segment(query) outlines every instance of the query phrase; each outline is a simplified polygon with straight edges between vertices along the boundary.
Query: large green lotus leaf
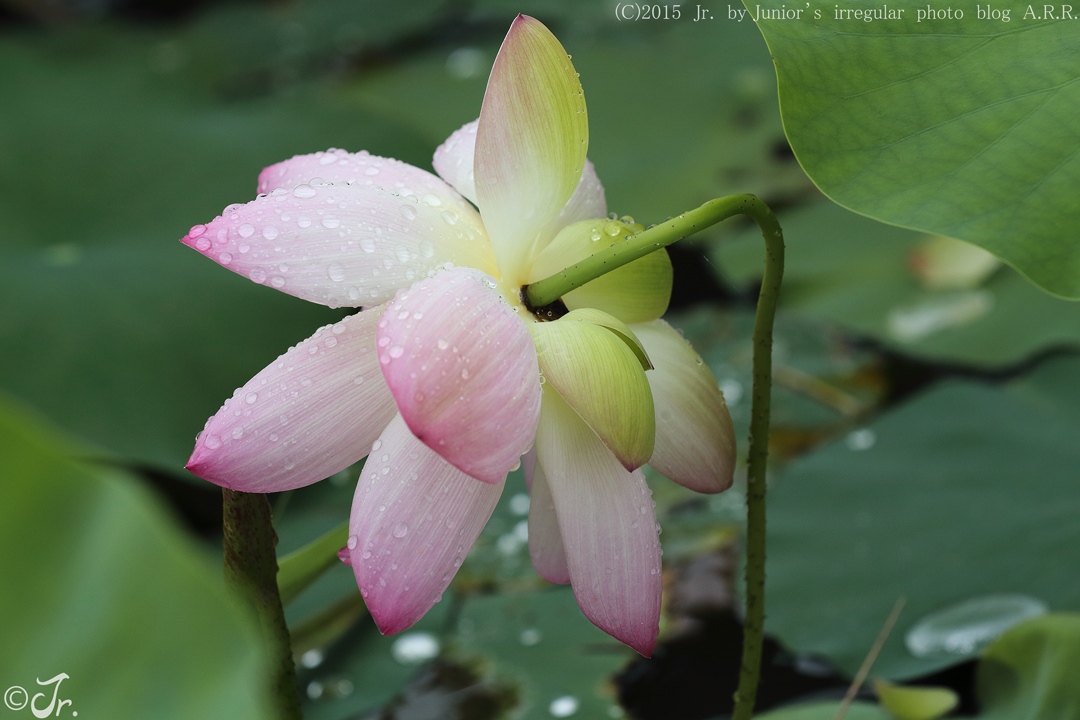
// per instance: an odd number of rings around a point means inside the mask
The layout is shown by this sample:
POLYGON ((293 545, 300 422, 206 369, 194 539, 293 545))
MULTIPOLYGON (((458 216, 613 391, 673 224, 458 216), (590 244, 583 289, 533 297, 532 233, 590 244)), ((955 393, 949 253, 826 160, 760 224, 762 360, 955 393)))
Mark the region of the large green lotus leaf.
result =
POLYGON ((0 233, 0 345, 0 385, 36 406, 66 428, 136 462, 180 469, 202 424, 236 388, 290 346, 342 314, 263 288, 216 265, 177 242, 191 225, 212 219, 229 203, 253 200, 257 174, 264 166, 296 154, 337 146, 424 161, 433 149, 390 119, 355 110, 332 93, 309 91, 299 98, 261 102, 212 102, 157 73, 148 61, 153 44, 137 35, 115 31, 10 40, 0 47, 0 89, 6 105, 0 119, 0 233))
POLYGON ((1077 682, 1077 669, 1080 665, 1080 616, 1073 614, 1053 614, 1028 621, 1009 630, 985 651, 978 665, 978 693, 983 712, 978 716, 982 720, 1026 720, 1030 718, 1053 718, 1057 720, 1075 720, 1080 717, 1080 686, 1077 682))
POLYGON ((897 20, 836 19, 834 6, 804 9, 801 19, 760 20, 758 24, 775 60, 784 125, 794 151, 809 175, 828 196, 846 207, 887 222, 970 241, 994 253, 1050 292, 1072 298, 1080 297, 1080 250, 1076 229, 1080 221, 1076 190, 1080 183, 1080 125, 1075 120, 1080 91, 1080 22, 1043 15, 1043 5, 1024 18, 1028 5, 1017 3, 992 5, 995 10, 1009 9, 1010 21, 979 19, 974 7, 955 8, 963 18, 919 19, 929 6, 909 0, 887 6, 904 14, 897 20))
MULTIPOLYGON (((832 204, 821 203, 799 211, 781 215, 786 243, 785 277, 781 294, 782 307, 796 309, 872 337, 901 352, 939 361, 989 367, 1014 364, 1051 347, 1080 345, 1080 306, 1040 292, 1010 267, 1002 267, 980 286, 956 290, 928 289, 921 284, 912 270, 912 253, 927 238, 923 234, 879 223, 832 204)), ((711 252, 721 273, 735 284, 747 284, 761 277, 763 246, 757 230, 715 244, 711 252)))
POLYGON ((1023 594, 1056 610, 1080 608, 1080 577, 1061 570, 1080 564, 1079 496, 1075 491, 1075 469, 1080 461, 1077 417, 1054 408, 1080 388, 1080 362, 1073 358, 1003 388, 954 381, 937 387, 874 421, 867 427, 791 465, 770 493, 768 629, 797 650, 823 653, 852 674, 859 667, 898 596, 907 596, 907 606, 875 666, 875 673, 896 680, 923 674, 964 659, 963 649, 915 657, 905 648, 904 635, 926 615, 968 600, 1003 594, 1023 594), (1050 393, 1051 382, 1065 385, 1056 397, 1050 393))
MULTIPOLYGON (((226 591, 219 569, 179 531, 171 517, 130 476, 95 465, 68 459, 74 449, 10 399, 0 395, 0 639, 0 677, 4 688, 17 685, 33 695, 45 693, 36 703, 39 710, 48 704, 54 691, 72 703, 53 717, 169 719, 214 718, 266 718, 262 702, 263 667, 261 645, 248 618, 226 591), (59 686, 38 686, 63 673, 59 686)), ((28 698, 8 693, 16 706, 28 698)))
POLYGON ((455 652, 459 657, 477 659, 499 676, 520 688, 520 707, 515 717, 530 720, 567 716, 566 711, 573 709, 572 715, 593 718, 610 717, 609 713, 618 709, 610 677, 637 654, 597 628, 581 613, 570 587, 549 587, 547 591, 528 593, 503 593, 491 596, 471 596, 466 602, 456 626, 455 652))

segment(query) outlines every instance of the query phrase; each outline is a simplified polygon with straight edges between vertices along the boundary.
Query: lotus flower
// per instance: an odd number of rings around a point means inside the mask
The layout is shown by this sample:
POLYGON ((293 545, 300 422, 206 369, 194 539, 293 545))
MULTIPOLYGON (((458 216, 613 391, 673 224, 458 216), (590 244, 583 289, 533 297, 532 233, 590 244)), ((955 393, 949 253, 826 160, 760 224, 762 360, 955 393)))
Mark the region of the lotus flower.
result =
POLYGON ((359 587, 382 633, 395 633, 412 625, 438 601, 495 508, 508 473, 522 461, 530 485, 529 548, 537 573, 555 583, 571 583, 580 607, 599 628, 649 656, 657 633, 661 595, 660 548, 653 504, 640 467, 647 462, 664 475, 698 491, 717 492, 730 485, 734 444, 730 418, 712 374, 681 336, 661 319, 670 295, 671 268, 665 252, 654 253, 567 294, 558 309, 535 313, 524 305, 521 288, 588 256, 632 228, 608 218, 604 192, 586 155, 588 127, 584 97, 569 56, 542 23, 519 15, 495 60, 480 115, 438 147, 433 163, 441 178, 396 160, 335 150, 296 157, 263 170, 256 201, 230 207, 210 224, 194 226, 182 242, 250 280, 323 305, 365 307, 292 348, 234 393, 202 431, 186 468, 223 487, 250 492, 279 492, 312 484, 368 456, 356 488, 347 549, 359 587))

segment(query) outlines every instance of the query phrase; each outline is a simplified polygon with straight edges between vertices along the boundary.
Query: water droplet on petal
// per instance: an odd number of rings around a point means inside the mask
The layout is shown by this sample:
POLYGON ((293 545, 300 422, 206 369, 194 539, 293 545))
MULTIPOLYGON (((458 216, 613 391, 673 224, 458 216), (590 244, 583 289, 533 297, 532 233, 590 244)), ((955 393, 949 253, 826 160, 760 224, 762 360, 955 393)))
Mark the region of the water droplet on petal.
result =
POLYGON ((314 196, 317 191, 308 184, 302 184, 295 187, 293 191, 293 195, 300 198, 309 198, 314 196))
POLYGON ((329 229, 337 228, 340 224, 340 220, 336 216, 328 214, 324 216, 321 221, 323 226, 329 229))
POLYGON ((331 263, 327 269, 328 275, 331 280, 335 282, 342 282, 345 278, 345 271, 341 264, 337 263, 331 263))
POLYGON ((400 212, 403 217, 408 220, 413 220, 418 216, 414 208, 407 204, 400 206, 400 212))
POLYGON ((204 443, 206 447, 213 450, 222 446, 222 442, 219 436, 213 435, 207 435, 204 443))
POLYGON ((254 228, 251 224, 247 223, 242 223, 238 228, 238 233, 241 237, 246 238, 251 237, 254 233, 254 228))
POLYGON ((252 281, 258 283, 262 283, 266 278, 266 272, 259 268, 254 268, 249 272, 249 276, 252 281))
POLYGON ((435 251, 433 244, 427 240, 422 240, 419 245, 419 249, 422 255, 429 258, 433 256, 435 251))
POLYGON ((352 535, 348 537, 347 546, 350 550, 355 548, 357 545, 358 539, 356 535, 352 535))
POLYGON ((440 199, 434 194, 429 193, 424 195, 423 200, 426 204, 432 207, 437 207, 442 204, 440 199))
POLYGON ((188 234, 189 238, 196 238, 202 235, 206 230, 206 226, 201 224, 196 225, 191 227, 188 234))
POLYGON ((403 523, 398 523, 393 530, 393 536, 396 538, 404 538, 408 532, 408 528, 407 524, 403 523))

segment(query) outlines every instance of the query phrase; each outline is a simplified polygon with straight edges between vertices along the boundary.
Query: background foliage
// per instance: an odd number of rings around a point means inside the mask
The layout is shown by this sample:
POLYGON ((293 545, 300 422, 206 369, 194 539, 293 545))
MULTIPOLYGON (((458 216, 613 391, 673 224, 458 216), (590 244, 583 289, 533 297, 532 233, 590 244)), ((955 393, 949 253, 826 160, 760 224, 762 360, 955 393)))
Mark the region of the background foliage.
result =
MULTIPOLYGON (((921 135, 930 174, 963 167, 950 182, 970 204, 903 203, 939 188, 932 179, 871 164, 884 179, 856 182, 852 147, 864 135, 887 138, 931 117, 903 97, 865 95, 859 106, 828 104, 885 65, 915 74, 928 61, 939 95, 980 51, 968 31, 921 59, 898 38, 904 28, 867 24, 856 37, 830 35, 826 46, 840 53, 876 52, 874 63, 824 58, 794 25, 762 25, 724 19, 695 23, 687 6, 680 21, 618 22, 610 3, 425 1, 399 7, 368 1, 306 0, 283 3, 207 3, 197 8, 108 5, 7 3, 0 37, 0 388, 16 399, 5 403, 1 534, 0 637, 42 649, 16 665, 0 663, 0 687, 68 671, 75 702, 93 705, 91 678, 112 696, 113 716, 154 717, 123 705, 131 687, 157 687, 163 672, 189 671, 176 694, 230 718, 254 711, 252 641, 207 564, 219 539, 219 494, 182 470, 196 433, 230 393, 287 348, 343 314, 281 295, 223 270, 177 243, 189 228, 252 196, 260 168, 295 154, 336 146, 396 157, 428 169, 434 147, 477 114, 491 62, 514 13, 526 11, 548 24, 572 54, 590 104, 591 152, 614 212, 654 223, 720 195, 753 191, 778 210, 789 241, 788 273, 777 328, 768 630, 775 638, 764 705, 812 691, 841 695, 899 594, 909 603, 874 672, 896 681, 972 670, 985 642, 917 656, 904 636, 956 603, 1016 594, 1053 611, 1080 610, 1077 562, 1075 471, 1080 388, 1078 308, 1032 287, 1018 272, 911 230, 884 225, 825 201, 795 160, 781 127, 770 49, 779 62, 781 100, 795 152, 825 193, 867 215, 980 242, 1058 293, 1069 294, 1070 257, 1052 255, 1075 224, 1075 122, 1050 111, 1076 90, 1070 64, 1040 65, 1037 81, 1062 86, 1033 116, 1055 147, 1018 164, 1016 149, 955 144, 958 121, 921 135), (993 173, 965 163, 962 150, 1005 169, 1021 166, 1013 196, 1030 191, 1032 167, 1064 158, 1054 182, 1032 195, 1053 205, 1017 205, 1015 218, 967 226, 949 212, 1001 202, 993 173), (800 118, 816 109, 858 122, 859 132, 822 134, 800 118), (118 647, 120 671, 103 677, 93 661, 100 647, 118 647), (168 645, 177 656, 148 666, 140 652, 168 645), (65 622, 102 631, 56 640, 65 622), (216 641, 222 666, 192 665, 216 641), (1023 242, 1001 228, 1007 221, 1032 229, 1023 242), (177 592, 149 603, 148 586, 177 592), (189 615, 196 631, 163 619, 189 615)), ((568 589, 543 584, 530 568, 523 533, 525 485, 517 475, 447 598, 407 635, 383 639, 367 619, 349 569, 336 565, 288 606, 309 718, 459 716, 580 717, 707 717, 724 711, 739 641, 732 613, 742 506, 740 490, 702 498, 652 476, 665 553, 666 638, 654 662, 645 664, 583 619, 568 589)), ((751 229, 733 222, 675 248, 676 291, 671 319, 700 350, 724 389, 741 439, 748 425, 751 310, 762 250, 751 229)), ((274 500, 282 554, 305 545, 347 518, 358 468, 274 500)), ((1026 678, 1038 662, 1059 673, 1071 650, 1037 652, 1033 641, 985 651, 1026 678)), ((1041 26, 992 43, 1036 59, 1052 31, 1062 57, 1073 58, 1071 30, 1041 26)), ((966 83, 1007 74, 1006 98, 1023 103, 1013 68, 966 71, 966 83)), ((1051 624, 1034 628, 1048 648, 1069 633, 1051 624)), ((1005 719, 1010 699, 986 705, 1005 719)))

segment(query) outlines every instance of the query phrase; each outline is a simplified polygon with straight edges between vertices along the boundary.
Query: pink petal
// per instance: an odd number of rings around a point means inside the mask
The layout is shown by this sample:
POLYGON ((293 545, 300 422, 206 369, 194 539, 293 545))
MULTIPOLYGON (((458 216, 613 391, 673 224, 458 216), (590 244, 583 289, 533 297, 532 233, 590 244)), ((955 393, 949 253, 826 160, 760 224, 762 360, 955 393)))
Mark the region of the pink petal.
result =
POLYGON ((476 200, 476 192, 474 174, 474 157, 478 119, 464 125, 452 134, 436 151, 433 158, 433 167, 439 175, 463 196, 475 204, 476 200))
POLYGON ((704 493, 717 493, 727 489, 732 483, 736 457, 736 443, 732 421, 718 384, 708 367, 681 334, 662 319, 630 326, 641 342, 653 363, 654 369, 645 373, 653 394, 656 430, 654 450, 648 464, 666 477, 692 490, 704 493))
POLYGON ((539 414, 540 396, 539 371, 533 341, 523 321, 497 290, 495 280, 471 268, 448 269, 399 293, 389 305, 378 325, 378 344, 384 377, 408 426, 416 436, 462 472, 489 483, 501 482, 532 442, 539 414))
POLYGON ((347 183, 359 186, 383 188, 403 197, 410 194, 420 197, 429 192, 434 193, 442 199, 453 198, 454 194, 435 176, 421 169, 398 160, 372 155, 365 151, 352 153, 339 149, 331 149, 327 151, 300 155, 267 167, 259 174, 257 193, 270 193, 280 188, 292 192, 296 186, 303 184, 347 183))
MULTIPOLYGON (((496 272, 492 250, 477 212, 437 176, 389 159, 372 180, 383 184, 300 185, 276 190, 245 205, 232 205, 208 225, 195 225, 182 241, 220 264, 260 284, 265 284, 297 297, 333 307, 375 305, 390 299, 396 290, 409 285, 448 262, 496 272)), ((263 174, 282 167, 283 178, 291 181, 288 170, 307 171, 317 156, 302 156, 265 170, 263 174)))
POLYGON ((382 634, 396 633, 411 626, 438 602, 493 511, 503 490, 503 483, 487 484, 461 473, 414 437, 399 414, 392 420, 373 449, 359 479, 352 508, 349 545, 356 582, 382 634))
POLYGON ((571 582, 564 545, 550 488, 543 471, 537 462, 529 474, 530 498, 528 522, 528 538, 531 561, 538 575, 551 583, 566 584, 571 582))
POLYGON ((567 557, 570 578, 578 603, 587 617, 601 629, 646 656, 651 655, 658 629, 662 584, 659 539, 650 491, 640 471, 627 472, 601 441, 555 391, 546 391, 536 438, 537 462, 543 469, 553 497, 567 557))
POLYGON ((537 20, 519 15, 509 30, 492 69, 477 128, 474 167, 477 200, 504 280, 522 285, 538 234, 571 198, 583 172, 588 138, 587 116, 583 94, 571 61, 558 40, 537 20))
POLYGON ((249 381, 208 421, 186 466, 192 473, 224 487, 249 492, 273 492, 305 486, 332 475, 364 457, 397 410, 380 370, 375 349, 375 325, 383 308, 373 308, 318 330, 312 337, 296 345, 249 381))

